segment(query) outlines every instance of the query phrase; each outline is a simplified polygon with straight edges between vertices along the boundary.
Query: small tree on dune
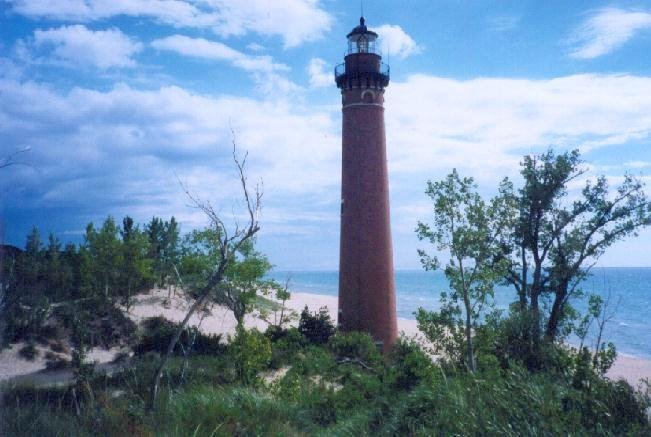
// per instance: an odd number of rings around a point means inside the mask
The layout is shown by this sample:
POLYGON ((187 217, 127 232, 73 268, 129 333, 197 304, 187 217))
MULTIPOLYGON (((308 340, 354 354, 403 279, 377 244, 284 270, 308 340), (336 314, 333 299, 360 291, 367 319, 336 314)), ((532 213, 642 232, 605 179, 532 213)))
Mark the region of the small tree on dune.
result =
MULTIPOLYGON (((469 371, 476 372, 475 350, 472 332, 477 326, 481 313, 491 302, 494 284, 505 274, 507 265, 505 261, 495 262, 494 257, 501 236, 510 225, 511 216, 505 214, 513 203, 508 196, 498 196, 486 204, 476 191, 477 187, 472 178, 461 178, 456 169, 441 182, 428 182, 426 193, 434 202, 434 221, 432 225, 419 222, 417 232, 419 239, 430 241, 438 251, 449 251, 449 260, 444 270, 452 291, 441 293, 441 311, 429 312, 421 308, 417 314, 418 325, 439 351, 447 353, 449 357, 464 362, 469 371)), ((418 251, 425 270, 440 269, 439 257, 429 255, 423 250, 418 251)), ((512 189, 509 181, 504 181, 500 189, 503 194, 512 189)))
POLYGON ((250 193, 245 172, 246 154, 242 160, 238 156, 233 141, 233 157, 238 174, 244 200, 246 220, 244 226, 236 220, 233 226, 227 225, 209 202, 203 201, 191 193, 185 188, 186 193, 196 208, 203 212, 209 221, 207 236, 203 241, 209 257, 200 258, 200 263, 209 260, 210 264, 204 264, 203 268, 195 271, 195 282, 196 286, 187 295, 192 302, 185 316, 174 333, 166 351, 155 371, 150 388, 150 393, 146 410, 151 411, 154 407, 163 370, 190 319, 196 311, 204 307, 209 301, 224 302, 224 293, 228 286, 229 274, 238 262, 238 258, 252 242, 259 229, 259 215, 261 207, 262 192, 260 186, 256 184, 255 193, 250 193))
POLYGON ((570 201, 568 197, 568 185, 582 177, 585 173, 577 150, 556 155, 552 150, 523 158, 521 173, 525 182, 517 194, 517 208, 511 212, 518 218, 512 231, 503 241, 501 254, 509 265, 506 281, 516 289, 518 295, 517 312, 523 321, 522 338, 526 353, 525 360, 530 368, 539 368, 542 364, 544 346, 552 344, 569 332, 572 320, 571 299, 582 296, 581 283, 589 275, 591 268, 612 244, 630 236, 635 236, 640 229, 651 224, 651 207, 643 190, 642 182, 626 174, 614 193, 610 192, 607 177, 601 176, 594 182, 588 180, 578 196, 570 201), (548 309, 541 303, 548 299, 552 302, 548 309))

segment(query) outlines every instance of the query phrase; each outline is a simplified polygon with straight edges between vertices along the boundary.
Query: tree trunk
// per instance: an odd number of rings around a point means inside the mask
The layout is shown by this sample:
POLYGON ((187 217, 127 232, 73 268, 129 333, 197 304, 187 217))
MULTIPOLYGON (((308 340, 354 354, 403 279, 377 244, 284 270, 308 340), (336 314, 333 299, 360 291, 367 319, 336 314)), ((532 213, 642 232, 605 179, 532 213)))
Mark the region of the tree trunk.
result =
POLYGON ((467 347, 467 351, 468 367, 471 373, 476 373, 476 367, 474 353, 474 348, 472 336, 471 317, 470 310, 471 312, 471 306, 468 298, 466 293, 464 296, 464 302, 466 313, 466 324, 465 328, 467 347))
POLYGON ((551 310, 545 333, 545 341, 554 342, 558 334, 558 329, 562 316, 563 307, 566 301, 567 295, 567 284, 561 284, 556 291, 555 298, 551 310))
POLYGON ((204 303, 212 288, 211 286, 207 286, 200 298, 196 300, 177 329, 173 337, 168 346, 166 353, 163 357, 154 375, 146 408, 147 413, 153 410, 159 387, 160 381, 164 367, 171 356, 179 339, 189 320, 198 308, 204 303))

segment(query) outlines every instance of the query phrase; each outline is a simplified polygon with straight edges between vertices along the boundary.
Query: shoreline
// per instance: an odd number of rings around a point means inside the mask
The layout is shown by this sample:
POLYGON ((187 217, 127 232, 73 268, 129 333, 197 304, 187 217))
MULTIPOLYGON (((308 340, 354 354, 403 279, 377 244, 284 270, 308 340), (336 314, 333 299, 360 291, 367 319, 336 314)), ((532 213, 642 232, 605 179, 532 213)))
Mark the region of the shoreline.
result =
MULTIPOLYGON (((48 376, 53 384, 60 378, 61 371, 45 371, 44 351, 33 361, 28 361, 19 357, 17 352, 21 345, 17 344, 0 352, 0 382, 13 380, 18 381, 48 381, 48 376)), ((167 290, 154 289, 150 293, 137 296, 128 316, 137 323, 148 317, 161 316, 176 322, 182 321, 186 313, 187 304, 181 297, 173 296, 168 305, 163 304, 168 295, 167 290)), ((327 307, 332 319, 336 324, 338 301, 337 296, 317 294, 306 292, 291 292, 291 298, 285 303, 285 307, 293 316, 291 325, 296 325, 301 312, 306 305, 313 313, 323 307, 327 307)), ((651 360, 627 354, 619 353, 615 362, 606 375, 613 380, 622 378, 628 381, 632 386, 637 387, 640 379, 645 378, 651 379, 651 360)), ((204 333, 221 335, 225 338, 234 333, 236 324, 234 317, 226 308, 216 305, 212 307, 209 315, 196 314, 190 319, 189 324, 198 327, 204 333)), ((408 337, 416 337, 423 339, 415 319, 398 318, 398 332, 408 337)), ((89 354, 90 361, 95 361, 101 365, 111 362, 118 350, 108 351, 101 349, 92 349, 89 354)), ((249 329, 254 328, 265 330, 270 323, 249 313, 245 318, 245 324, 249 329)))

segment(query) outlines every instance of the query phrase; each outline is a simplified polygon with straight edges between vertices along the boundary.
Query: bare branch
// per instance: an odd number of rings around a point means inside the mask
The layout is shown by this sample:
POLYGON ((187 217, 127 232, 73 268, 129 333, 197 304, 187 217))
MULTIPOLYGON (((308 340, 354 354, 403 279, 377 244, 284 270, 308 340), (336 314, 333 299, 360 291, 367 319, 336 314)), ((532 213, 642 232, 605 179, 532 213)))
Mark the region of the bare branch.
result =
POLYGON ((29 147, 22 149, 12 153, 0 161, 0 169, 8 167, 14 165, 24 165, 29 166, 29 164, 24 162, 16 161, 13 159, 19 154, 28 152, 32 149, 29 147))

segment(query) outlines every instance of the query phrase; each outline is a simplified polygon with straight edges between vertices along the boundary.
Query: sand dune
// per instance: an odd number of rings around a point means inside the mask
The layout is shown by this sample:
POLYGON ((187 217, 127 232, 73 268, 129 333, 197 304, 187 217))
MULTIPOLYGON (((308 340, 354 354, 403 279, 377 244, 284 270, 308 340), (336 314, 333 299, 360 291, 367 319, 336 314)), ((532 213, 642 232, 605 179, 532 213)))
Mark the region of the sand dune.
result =
MULTIPOLYGON (((187 303, 179 296, 173 296, 167 301, 168 294, 167 290, 154 290, 152 293, 138 296, 128 315, 137 322, 149 317, 160 316, 178 322, 184 318, 187 310, 187 303)), ((0 381, 14 378, 23 375, 22 379, 27 379, 24 375, 39 374, 33 378, 39 381, 47 380, 47 372, 41 372, 45 367, 44 352, 39 353, 39 358, 33 361, 27 361, 19 357, 18 351, 22 345, 14 345, 0 353, 0 381)), ((236 322, 231 312, 225 308, 214 305, 206 312, 201 312, 191 317, 190 324, 199 327, 204 333, 227 335, 234 333, 236 322)), ((613 379, 624 378, 635 386, 641 378, 651 378, 651 361, 635 357, 620 354, 607 375, 613 379)), ((337 298, 333 296, 319 295, 307 293, 293 293, 291 298, 286 304, 286 308, 295 315, 292 323, 296 325, 299 313, 306 305, 313 311, 326 306, 334 320, 336 319, 337 298)), ((405 319, 398 319, 399 331, 409 337, 420 335, 415 320, 405 319)), ((89 352, 89 359, 101 363, 112 361, 117 350, 108 351, 96 349, 89 352)), ((256 313, 246 316, 245 323, 248 328, 266 329, 268 323, 260 319, 256 313)), ((267 318, 273 319, 273 314, 267 318)), ((58 375, 55 371, 52 376, 58 375)))

